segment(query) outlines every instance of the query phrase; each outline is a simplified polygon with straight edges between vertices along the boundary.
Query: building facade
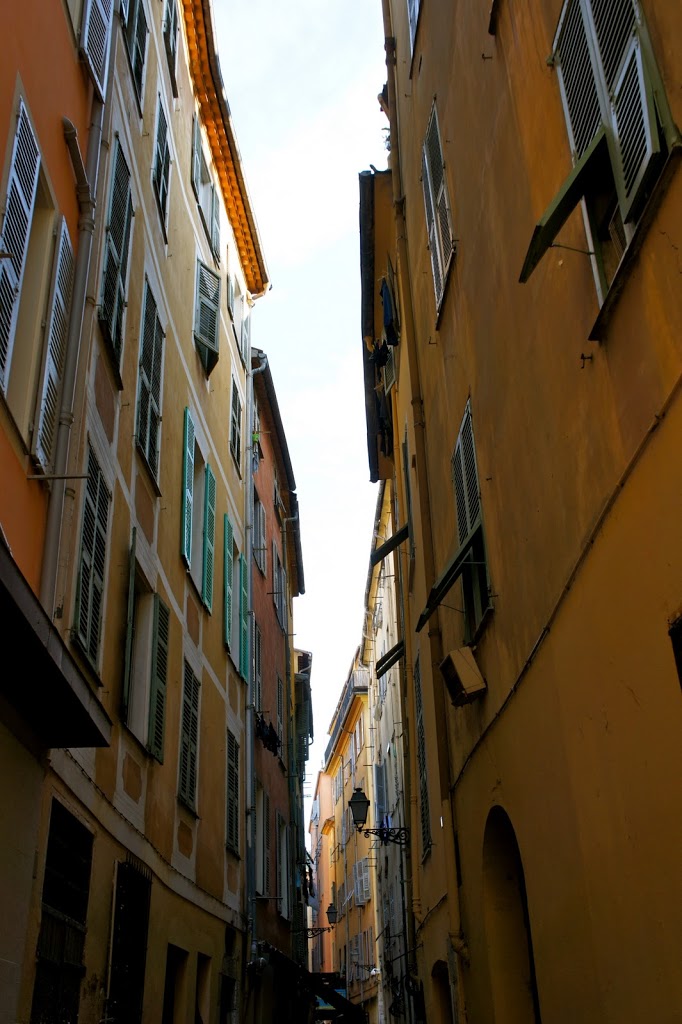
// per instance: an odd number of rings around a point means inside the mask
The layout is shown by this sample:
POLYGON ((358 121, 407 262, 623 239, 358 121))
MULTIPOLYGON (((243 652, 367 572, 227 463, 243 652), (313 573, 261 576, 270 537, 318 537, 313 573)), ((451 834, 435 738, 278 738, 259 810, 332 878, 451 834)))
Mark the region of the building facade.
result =
POLYGON ((402 718, 410 799, 408 935, 413 928, 417 974, 404 991, 407 1019, 435 1021, 674 1021, 680 1004, 680 977, 675 965, 679 876, 671 862, 679 845, 682 792, 675 769, 680 725, 680 547, 674 536, 682 491, 675 453, 682 428, 679 264, 674 246, 681 225, 679 9, 657 0, 540 0, 520 7, 496 1, 484 7, 389 0, 383 4, 388 78, 380 99, 390 123, 390 171, 360 175, 363 336, 370 476, 395 481, 398 604, 404 611, 399 662, 405 680, 402 718))

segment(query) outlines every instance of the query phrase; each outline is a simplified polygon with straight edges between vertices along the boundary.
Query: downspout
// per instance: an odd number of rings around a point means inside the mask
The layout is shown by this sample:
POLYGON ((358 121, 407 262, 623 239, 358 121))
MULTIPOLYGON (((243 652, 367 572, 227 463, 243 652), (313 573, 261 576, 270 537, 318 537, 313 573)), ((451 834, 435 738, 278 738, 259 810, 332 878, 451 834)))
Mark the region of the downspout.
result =
POLYGON ((41 578, 40 599, 50 618, 54 617, 55 592, 59 555, 65 488, 70 439, 73 422, 77 375, 79 366, 84 315, 93 237, 95 229, 95 210, 104 103, 94 98, 85 167, 81 155, 76 128, 68 118, 63 117, 64 134, 76 178, 76 190, 79 206, 79 230, 71 308, 68 328, 61 400, 55 447, 54 477, 49 497, 41 578))
MULTIPOLYGON (((407 226, 405 221, 397 114, 395 71, 396 57, 390 10, 390 0, 381 0, 384 27, 389 105, 390 136, 394 144, 391 150, 392 187, 399 263, 406 286, 402 291, 408 337, 406 346, 409 367, 415 448, 415 467, 418 497, 422 527, 421 538, 426 582, 435 580, 435 573, 430 498, 428 486, 427 459, 423 401, 421 392, 419 362, 415 341, 416 336, 407 244, 407 226)), ((439 750, 440 786, 440 805, 443 818, 443 828, 445 865, 448 879, 453 881, 457 879, 455 845, 456 822, 453 799, 449 791, 448 729, 445 733, 446 750, 439 750)), ((467 952, 462 940, 459 904, 459 894, 455 884, 455 896, 448 898, 449 938, 448 963, 453 968, 450 950, 457 953, 456 971, 458 976, 457 988, 460 1005, 457 1009, 462 1010, 462 987, 459 969, 459 960, 467 958, 467 952)), ((429 643, 428 655, 432 666, 442 662, 442 642, 439 623, 437 619, 430 624, 428 633, 429 643)), ((434 697, 437 711, 447 715, 442 686, 439 693, 434 685, 434 697)), ((406 666, 412 664, 410 638, 406 637, 406 666)), ((413 875, 413 893, 416 880, 413 875)))
MULTIPOLYGON (((250 645, 248 664, 246 717, 246 762, 249 808, 249 843, 247 847, 247 883, 248 929, 251 939, 251 961, 257 959, 257 908, 255 879, 256 857, 256 784, 255 761, 255 683, 252 669, 253 649, 253 640, 250 645)), ((247 465, 246 479, 247 483, 245 499, 246 517, 245 531, 248 592, 249 637, 254 638, 253 579, 253 473, 254 376, 264 372, 268 364, 267 356, 263 353, 259 354, 260 366, 251 368, 251 345, 246 354, 247 397, 246 421, 248 433, 245 454, 247 465)))
MULTIPOLYGON (((291 696, 291 652, 288 627, 285 637, 285 658, 286 688, 285 692, 287 729, 289 742, 295 734, 295 715, 293 721, 289 722, 289 709, 292 705, 291 696)), ((290 820, 292 811, 296 804, 296 778, 291 768, 295 746, 290 746, 288 764, 289 791, 290 809, 290 820)), ((282 518, 282 546, 283 564, 288 574, 287 551, 287 541, 286 530, 287 524, 298 521, 298 512, 294 516, 282 518)), ((296 860, 300 861, 300 840, 301 832, 300 827, 303 823, 302 812, 300 820, 297 813, 295 824, 296 832, 296 860)), ((303 919, 305 922, 305 913, 303 909, 303 919)), ((289 871, 292 865, 288 865, 289 871)), ((289 619, 287 613, 287 624, 289 619)), ((292 953, 296 951, 292 949, 292 953)))

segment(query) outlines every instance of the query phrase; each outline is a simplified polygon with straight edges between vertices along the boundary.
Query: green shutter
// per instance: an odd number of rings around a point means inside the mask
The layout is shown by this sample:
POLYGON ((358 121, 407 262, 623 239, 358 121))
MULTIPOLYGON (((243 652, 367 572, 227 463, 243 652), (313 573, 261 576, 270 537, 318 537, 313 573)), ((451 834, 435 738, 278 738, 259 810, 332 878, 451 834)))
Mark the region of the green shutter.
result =
POLYGON ((85 652, 95 665, 98 657, 106 559, 106 546, 110 497, 105 485, 101 470, 91 447, 88 447, 88 466, 81 541, 81 552, 76 604, 76 634, 85 652))
POLYGON ((209 612, 212 611, 212 606, 214 575, 215 536, 216 479, 209 465, 206 463, 205 474, 204 516, 203 541, 202 594, 202 599, 209 612))
POLYGON ((170 611, 157 594, 154 598, 150 703, 149 720, 148 747, 152 755, 159 761, 163 762, 163 749, 169 646, 170 611))
POLYGON ((240 673, 244 679, 248 679, 249 648, 248 639, 248 566, 242 553, 239 557, 240 579, 240 673))
POLYGON ((127 604, 126 631, 122 701, 122 720, 127 723, 131 681, 132 657, 134 626, 135 600, 136 545, 136 527, 133 527, 129 557, 128 591, 127 604))
POLYGON ((193 421, 189 409, 185 407, 184 420, 183 466, 182 503, 182 523, 181 554, 189 569, 191 566, 192 534, 193 499, 194 457, 195 434, 193 421))
POLYGON ((118 363, 120 363, 123 337, 122 327, 125 305, 125 289, 132 216, 131 176, 120 145, 117 142, 115 155, 105 249, 104 269, 99 314, 100 324, 114 351, 118 363))
POLYGON ((224 594, 224 641, 227 648, 231 651, 232 629, 233 575, 234 571, 233 544, 233 528, 227 513, 224 517, 224 572, 223 576, 224 594))
POLYGON ((239 746, 233 734, 228 729, 227 739, 227 845, 237 854, 239 850, 239 746))
POLYGON ((190 807, 194 808, 196 796, 197 762, 199 721, 199 693, 200 685, 199 681, 185 660, 184 674, 179 782, 179 792, 181 797, 190 807))

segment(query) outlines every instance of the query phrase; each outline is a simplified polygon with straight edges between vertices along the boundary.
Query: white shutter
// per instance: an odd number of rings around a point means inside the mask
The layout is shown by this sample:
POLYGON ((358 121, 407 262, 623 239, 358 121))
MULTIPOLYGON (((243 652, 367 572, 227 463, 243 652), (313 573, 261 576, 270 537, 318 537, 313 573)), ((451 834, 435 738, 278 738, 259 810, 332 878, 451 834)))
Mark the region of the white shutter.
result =
POLYGON ((52 468, 61 383, 64 368, 74 269, 74 255, 65 219, 62 217, 57 238, 51 300, 47 320, 46 331, 45 361, 42 386, 37 409, 37 421, 34 433, 34 452, 41 466, 47 471, 52 468))
POLYGON ((9 258, 0 259, 0 386, 5 392, 12 352, 31 223, 35 202, 40 162, 39 150, 23 102, 20 102, 8 182, 8 187, 0 249, 9 254, 9 258))
MULTIPOLYGON (((369 858, 365 857, 362 862, 363 868, 363 881, 364 895, 365 903, 369 901, 371 897, 370 868, 369 858)), ((371 962, 371 958, 368 958, 367 963, 371 962)))
POLYGON ((470 405, 468 403, 457 440, 452 462, 457 512, 459 543, 463 544, 480 518, 480 500, 472 421, 470 405))
POLYGON ((592 60, 592 56, 580 0, 568 0, 558 30, 555 43, 555 57, 575 161, 582 157, 597 132, 602 121, 602 116, 592 60))
POLYGON ((197 293, 195 313, 194 333, 197 341, 216 353, 218 352, 219 334, 219 318, 220 278, 199 261, 197 267, 197 293))
POLYGON ((100 100, 104 100, 108 65, 110 36, 113 11, 113 0, 86 0, 84 6, 80 37, 80 51, 83 56, 88 67, 97 93, 100 100))
POLYGON ((198 201, 200 192, 201 178, 201 137, 200 124, 196 114, 193 118, 192 133, 192 148, 191 179, 192 187, 198 201))
POLYGON ((615 147, 615 178, 623 221, 627 221, 649 170, 652 159, 660 151, 659 132, 655 129, 656 117, 653 96, 646 79, 639 38, 635 35, 630 40, 611 98, 613 129, 613 143, 615 147))
POLYGON ((195 432, 193 420, 189 408, 185 407, 184 416, 183 472, 183 488, 182 492, 183 512, 183 530, 181 552, 188 568, 191 568, 192 542, 193 493, 195 432))
POLYGON ((439 256, 432 197, 432 192, 425 144, 422 156, 422 181, 425 206, 428 243, 431 259, 436 301, 438 307, 442 295, 443 285, 439 256))

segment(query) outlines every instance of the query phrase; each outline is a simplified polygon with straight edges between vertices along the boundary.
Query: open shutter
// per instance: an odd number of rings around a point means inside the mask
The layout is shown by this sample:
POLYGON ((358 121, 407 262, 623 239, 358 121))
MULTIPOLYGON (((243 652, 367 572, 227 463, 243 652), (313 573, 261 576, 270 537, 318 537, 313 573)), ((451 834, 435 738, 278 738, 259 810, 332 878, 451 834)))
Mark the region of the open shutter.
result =
POLYGON ((176 76, 177 43, 178 35, 178 15, 177 11, 176 0, 167 0, 166 5, 166 15, 164 23, 164 40, 172 88, 174 98, 178 95, 176 76))
POLYGON ((231 652, 232 644, 232 622, 234 561, 233 550, 233 528, 229 517, 225 513, 224 518, 224 571, 223 578, 224 600, 224 643, 231 652))
POLYGON ((248 567, 242 553, 239 557, 240 581, 240 673, 244 679, 248 679, 249 646, 248 641, 248 567))
MULTIPOLYGON (((370 866, 369 858, 365 857, 362 862, 363 868, 363 880, 364 896, 365 902, 369 902, 371 895, 370 866)), ((370 957, 367 962, 373 962, 373 955, 370 949, 370 957)))
POLYGON ((182 503, 183 508, 182 525, 181 554, 189 569, 191 566, 192 534, 193 499, 194 461, 195 432, 192 418, 189 409, 185 407, 184 422, 182 503))
POLYGON ((196 302, 194 324, 194 332, 195 338, 200 347, 201 356, 208 375, 218 362, 219 344, 220 278, 198 260, 197 267, 196 302))
POLYGON ((433 208, 438 236, 442 274, 444 278, 454 250, 454 244, 450 220, 450 215, 446 184, 444 164, 437 117, 434 107, 426 138, 425 147, 429 169, 432 192, 433 208))
POLYGON ((275 869, 275 896, 278 897, 278 909, 281 914, 282 911, 283 882, 282 875, 281 841, 282 818, 278 810, 276 812, 275 847, 276 860, 275 869))
POLYGON ((254 623, 254 702, 256 712, 260 713, 262 710, 262 642, 260 629, 256 623, 254 623))
POLYGON ((572 151, 576 160, 583 156, 598 130, 602 120, 602 114, 590 47, 580 0, 568 0, 557 34, 555 46, 555 57, 570 134, 572 151))
POLYGON ((432 197, 432 192, 425 145, 422 156, 422 179, 426 218, 428 245, 430 253, 436 301, 437 306, 439 305, 443 286, 438 249, 435 220, 432 197))
POLYGON ((132 219, 132 196, 130 184, 131 176, 120 145, 116 144, 109 213, 106 236, 103 278, 99 315, 100 322, 119 362, 121 354, 123 335, 122 327, 125 304, 125 291, 129 245, 132 219))
POLYGON ((247 313, 245 307, 241 328, 241 353, 245 361, 247 359, 250 347, 251 325, 251 317, 247 313))
POLYGON ((113 15, 113 0, 85 0, 80 36, 80 51, 87 65, 99 99, 104 101, 105 95, 112 19, 113 15))
POLYGON ((628 220, 647 180, 652 161, 660 153, 660 146, 653 95, 642 61, 641 43, 637 36, 632 36, 611 97, 613 132, 611 137, 616 151, 614 160, 615 178, 623 222, 628 220))
POLYGON ((132 656, 134 629, 135 599, 136 549, 136 527, 133 527, 129 557, 128 578, 127 612, 126 619, 126 633, 124 663, 124 673, 122 695, 122 718, 127 724, 131 682, 132 656))
POLYGON ((264 840, 263 858, 264 860, 264 894, 269 896, 271 889, 270 866, 271 836, 270 807, 270 799, 267 793, 263 791, 263 804, 264 826, 263 832, 264 840))
POLYGON ((161 376, 163 336, 154 298, 147 281, 145 289, 141 350, 139 373, 137 440, 155 477, 158 471, 158 438, 160 422, 161 376))
POLYGON ((207 463, 205 470, 204 528, 203 535, 202 600, 210 613, 212 610, 214 574, 215 532, 216 484, 215 476, 207 463))
POLYGON ((227 845, 237 853, 239 849, 239 765, 238 761, 239 747, 233 734, 228 729, 227 739, 227 845))
POLYGON ((383 764, 374 764, 375 811, 375 818, 374 823, 376 827, 381 827, 385 816, 387 812, 385 780, 385 768, 383 764))
POLYGON ((159 97, 154 172, 154 180, 159 204, 164 224, 166 220, 170 163, 170 151, 168 137, 168 128, 166 116, 159 97))
POLYGON ((170 612, 157 593, 154 597, 154 615, 153 622, 151 678, 148 745, 150 752, 159 762, 163 762, 163 751, 169 645, 170 612))
POLYGON ((201 180, 201 133, 199 119, 194 114, 192 128, 192 149, 191 178, 192 188, 198 201, 199 199, 201 180))
POLYGON ((217 261, 220 262, 220 204, 218 191, 214 184, 211 187, 211 245, 212 251, 217 261))
POLYGON ((142 94, 143 77, 147 43, 147 24, 143 0, 138 0, 135 17, 135 23, 130 47, 133 76, 138 97, 141 98, 142 94))
POLYGON ((106 559, 106 545, 110 496, 106 488, 100 467, 90 446, 88 452, 88 470, 83 517, 80 566, 76 607, 76 634, 85 652, 94 664, 97 660, 99 645, 106 559))
POLYGON ((463 543, 477 524, 480 517, 480 504, 478 480, 470 405, 468 403, 457 441, 452 461, 457 511, 459 544, 463 543))
POLYGON ((283 733, 284 711, 284 685, 282 679, 278 677, 277 682, 277 732, 280 743, 279 755, 282 759, 284 754, 283 745, 283 733))
POLYGON ((235 291, 234 278, 228 274, 227 279, 227 307, 231 317, 234 321, 235 307, 235 291))
POLYGON ((0 386, 6 391, 19 306, 19 302, 39 174, 40 159, 37 144, 23 102, 19 103, 17 125, 10 167, 7 196, 0 248, 10 256, 0 260, 0 386))
POLYGON ((74 256, 65 219, 62 218, 58 233, 55 256, 55 266, 51 299, 45 332, 46 344, 42 385, 37 408, 37 421, 34 433, 35 456, 46 473, 52 469, 62 378, 65 362, 67 338, 74 269, 74 256))

